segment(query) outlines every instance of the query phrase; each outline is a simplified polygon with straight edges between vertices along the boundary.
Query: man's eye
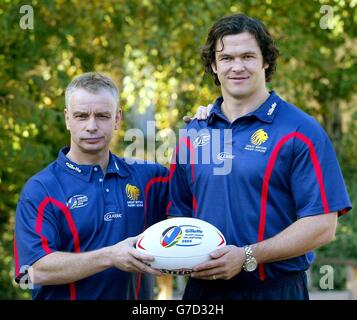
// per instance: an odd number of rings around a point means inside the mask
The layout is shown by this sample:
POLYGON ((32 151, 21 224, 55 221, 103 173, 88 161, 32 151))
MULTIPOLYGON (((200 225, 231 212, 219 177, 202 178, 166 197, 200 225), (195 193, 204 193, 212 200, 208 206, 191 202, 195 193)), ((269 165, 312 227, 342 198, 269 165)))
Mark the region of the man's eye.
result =
POLYGON ((85 114, 81 115, 76 115, 75 118, 80 119, 86 119, 87 117, 87 115, 83 115, 85 114))
POLYGON ((108 115, 99 115, 98 118, 101 119, 108 119, 111 117, 108 115))

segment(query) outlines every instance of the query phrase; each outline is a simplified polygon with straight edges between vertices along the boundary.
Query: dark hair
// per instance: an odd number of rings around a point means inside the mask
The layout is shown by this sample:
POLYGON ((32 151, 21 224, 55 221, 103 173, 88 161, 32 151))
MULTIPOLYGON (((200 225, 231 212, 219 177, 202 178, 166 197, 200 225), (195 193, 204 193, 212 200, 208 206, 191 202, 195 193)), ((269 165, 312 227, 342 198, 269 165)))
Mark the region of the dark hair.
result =
POLYGON ((205 44, 201 49, 201 58, 205 68, 206 72, 213 75, 216 85, 220 85, 217 75, 213 71, 211 66, 215 61, 216 44, 218 40, 222 41, 222 38, 227 35, 239 34, 244 32, 248 32, 254 36, 261 50, 263 58, 263 62, 269 65, 265 72, 265 77, 267 82, 271 81, 272 76, 276 69, 276 61, 279 54, 272 37, 265 26, 261 21, 249 17, 243 14, 234 14, 222 18, 214 24, 209 33, 205 44))

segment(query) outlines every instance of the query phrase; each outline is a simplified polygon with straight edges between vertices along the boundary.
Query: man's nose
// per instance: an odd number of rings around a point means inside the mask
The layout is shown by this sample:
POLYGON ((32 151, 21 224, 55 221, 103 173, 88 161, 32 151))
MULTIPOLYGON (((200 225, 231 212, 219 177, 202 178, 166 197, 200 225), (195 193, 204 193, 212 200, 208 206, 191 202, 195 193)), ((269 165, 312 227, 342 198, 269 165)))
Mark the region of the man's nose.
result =
POLYGON ((90 116, 87 123, 86 127, 86 131, 90 132, 94 132, 98 130, 98 129, 95 117, 94 116, 90 116))
POLYGON ((245 67, 245 66, 242 60, 237 58, 233 62, 232 71, 235 72, 239 72, 244 71, 245 67))

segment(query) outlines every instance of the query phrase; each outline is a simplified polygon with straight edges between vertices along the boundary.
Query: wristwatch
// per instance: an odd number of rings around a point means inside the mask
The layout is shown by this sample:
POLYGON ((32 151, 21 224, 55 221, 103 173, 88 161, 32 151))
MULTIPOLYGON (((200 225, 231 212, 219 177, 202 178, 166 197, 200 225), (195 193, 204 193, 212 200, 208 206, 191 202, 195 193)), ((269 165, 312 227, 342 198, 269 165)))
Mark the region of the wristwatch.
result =
POLYGON ((252 272, 253 271, 257 268, 258 264, 257 261, 253 255, 252 248, 249 246, 244 246, 245 253, 246 257, 246 259, 243 265, 243 267, 244 271, 248 272, 252 272))

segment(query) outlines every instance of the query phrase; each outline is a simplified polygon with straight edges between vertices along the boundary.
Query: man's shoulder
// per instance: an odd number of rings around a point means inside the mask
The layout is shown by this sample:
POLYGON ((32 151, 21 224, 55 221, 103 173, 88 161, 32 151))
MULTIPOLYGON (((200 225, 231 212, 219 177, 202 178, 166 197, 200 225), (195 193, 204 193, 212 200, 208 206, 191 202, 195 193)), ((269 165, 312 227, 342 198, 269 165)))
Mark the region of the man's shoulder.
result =
POLYGON ((43 169, 32 176, 27 180, 22 190, 21 195, 23 197, 28 197, 32 194, 37 193, 43 193, 49 187, 53 186, 55 181, 56 181, 55 169, 56 165, 56 161, 53 161, 43 169))
POLYGON ((286 124, 289 124, 296 128, 296 130, 302 129, 309 130, 323 130, 318 120, 311 115, 295 105, 284 100, 282 100, 277 117, 278 119, 282 121, 286 124))
POLYGON ((189 140, 192 142, 199 136, 203 135, 207 135, 207 130, 210 131, 209 126, 209 119, 201 120, 194 119, 183 128, 179 130, 179 133, 178 138, 175 145, 179 146, 183 143, 187 144, 187 140, 189 140))
POLYGON ((330 139, 327 133, 323 127, 317 119, 303 110, 292 104, 288 102, 284 101, 281 105, 274 121, 274 125, 281 128, 284 135, 288 134, 297 133, 297 138, 299 139, 293 141, 299 141, 293 145, 297 147, 300 146, 307 146, 306 142, 322 145, 329 143, 330 139))
POLYGON ((195 118, 182 129, 180 130, 187 130, 185 131, 194 130, 200 130, 206 128, 208 125, 209 118, 208 118, 204 120, 199 120, 195 118))
POLYGON ((168 175, 168 169, 164 166, 156 162, 146 160, 130 158, 124 158, 114 155, 115 158, 119 166, 123 171, 129 175, 144 177, 148 177, 163 176, 168 175))

